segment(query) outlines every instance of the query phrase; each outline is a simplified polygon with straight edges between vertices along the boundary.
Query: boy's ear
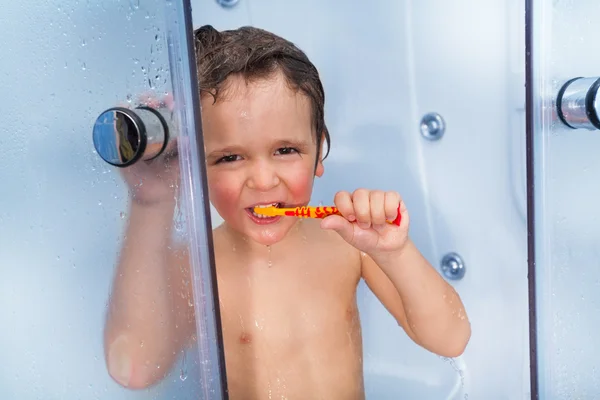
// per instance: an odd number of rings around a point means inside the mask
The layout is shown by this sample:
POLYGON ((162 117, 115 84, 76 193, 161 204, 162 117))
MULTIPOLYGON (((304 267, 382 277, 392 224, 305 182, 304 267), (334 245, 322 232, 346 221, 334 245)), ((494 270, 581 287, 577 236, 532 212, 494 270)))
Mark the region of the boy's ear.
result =
POLYGON ((324 165, 323 167, 322 157, 319 157, 319 159, 316 166, 315 172, 315 176, 320 177, 323 175, 324 171, 324 165))
POLYGON ((325 139, 325 135, 324 132, 321 138, 321 142, 319 148, 319 154, 318 159, 315 170, 315 176, 320 177, 323 175, 324 171, 323 161, 324 147, 325 139))

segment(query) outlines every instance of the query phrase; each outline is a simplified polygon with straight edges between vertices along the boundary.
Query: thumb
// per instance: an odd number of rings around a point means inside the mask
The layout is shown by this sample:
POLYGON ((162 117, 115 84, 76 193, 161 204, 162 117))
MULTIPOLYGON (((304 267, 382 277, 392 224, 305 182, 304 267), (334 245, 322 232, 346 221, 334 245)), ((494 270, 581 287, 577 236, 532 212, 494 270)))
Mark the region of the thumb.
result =
POLYGON ((321 220, 321 228, 326 229, 333 230, 337 232, 342 238, 348 242, 352 242, 354 235, 354 228, 353 224, 344 218, 338 215, 331 215, 321 220))

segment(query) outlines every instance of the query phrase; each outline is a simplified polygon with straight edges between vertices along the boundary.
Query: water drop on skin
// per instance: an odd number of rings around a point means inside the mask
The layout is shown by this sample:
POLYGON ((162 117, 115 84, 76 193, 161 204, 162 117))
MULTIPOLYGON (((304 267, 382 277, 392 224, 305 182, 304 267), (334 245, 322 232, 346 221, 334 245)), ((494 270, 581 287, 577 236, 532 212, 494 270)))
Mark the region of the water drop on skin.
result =
POLYGON ((272 267, 271 252, 271 246, 267 246, 268 250, 268 267, 270 268, 272 267))

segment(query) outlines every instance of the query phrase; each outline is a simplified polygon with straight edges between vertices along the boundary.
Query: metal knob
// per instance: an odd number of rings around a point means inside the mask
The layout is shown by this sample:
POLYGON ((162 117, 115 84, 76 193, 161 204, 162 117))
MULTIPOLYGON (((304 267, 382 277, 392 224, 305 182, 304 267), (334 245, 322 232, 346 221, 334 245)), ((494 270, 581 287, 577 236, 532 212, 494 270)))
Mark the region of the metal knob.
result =
POLYGON ((556 104, 558 117, 565 125, 573 129, 584 129, 593 130, 600 129, 600 99, 598 95, 598 91, 600 87, 600 78, 585 78, 579 77, 570 80, 565 83, 558 92, 556 104))
POLYGON ((130 166, 140 160, 148 161, 159 156, 164 151, 173 132, 169 127, 167 120, 159 111, 149 107, 141 106, 134 109, 115 107, 102 112, 95 122, 93 129, 93 141, 96 151, 102 159, 113 166, 122 167, 130 166))
POLYGON ((445 277, 451 280, 459 280, 463 278, 466 272, 466 267, 460 255, 452 252, 447 254, 442 258, 441 263, 441 271, 445 277))

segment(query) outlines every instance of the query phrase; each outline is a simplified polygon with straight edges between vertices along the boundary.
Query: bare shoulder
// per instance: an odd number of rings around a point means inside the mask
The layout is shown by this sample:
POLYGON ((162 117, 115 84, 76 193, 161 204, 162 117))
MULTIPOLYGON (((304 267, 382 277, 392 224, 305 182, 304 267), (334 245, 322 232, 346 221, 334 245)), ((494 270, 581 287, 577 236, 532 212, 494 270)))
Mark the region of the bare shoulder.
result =
POLYGON ((212 235, 213 237, 213 243, 214 255, 218 264, 224 262, 233 251, 235 251, 235 245, 227 234, 223 224, 213 229, 212 235))
POLYGON ((216 247, 224 244, 224 224, 222 224, 212 230, 213 244, 214 247, 216 247))

